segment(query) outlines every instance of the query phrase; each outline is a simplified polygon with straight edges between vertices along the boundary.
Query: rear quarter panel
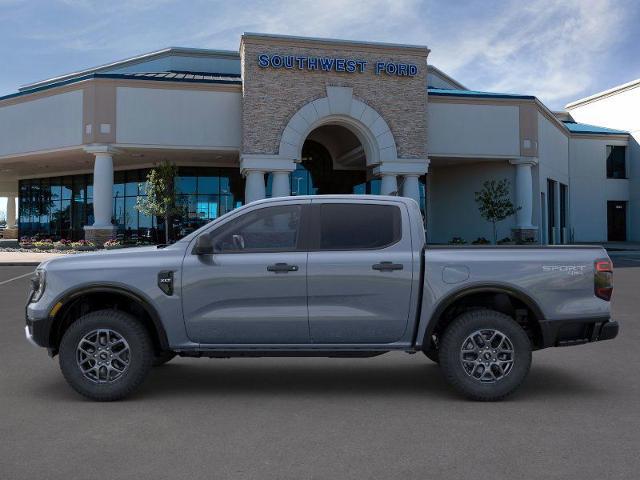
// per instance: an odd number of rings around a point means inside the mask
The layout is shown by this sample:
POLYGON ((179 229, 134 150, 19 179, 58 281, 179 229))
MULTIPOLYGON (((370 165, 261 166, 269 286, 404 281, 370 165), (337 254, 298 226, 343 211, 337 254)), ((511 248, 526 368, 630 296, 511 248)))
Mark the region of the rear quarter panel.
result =
POLYGON ((419 347, 430 323, 437 321, 433 316, 455 296, 467 290, 486 287, 504 288, 528 297, 537 307, 544 320, 566 320, 587 317, 602 317, 610 315, 610 303, 594 296, 594 260, 601 258, 608 258, 605 249, 597 247, 452 247, 448 248, 428 248, 425 252, 425 272, 421 316, 417 333, 417 342, 419 347))

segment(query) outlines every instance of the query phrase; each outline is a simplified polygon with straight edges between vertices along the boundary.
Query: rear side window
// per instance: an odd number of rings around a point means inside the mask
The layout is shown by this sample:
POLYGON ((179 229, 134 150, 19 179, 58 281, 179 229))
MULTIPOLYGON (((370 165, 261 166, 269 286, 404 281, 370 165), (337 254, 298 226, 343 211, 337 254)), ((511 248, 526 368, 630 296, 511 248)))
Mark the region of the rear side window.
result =
POLYGON ((386 247, 399 241, 401 237, 401 213, 399 207, 390 205, 356 204, 357 203, 341 204, 327 203, 320 206, 320 250, 345 250, 378 249, 386 247))

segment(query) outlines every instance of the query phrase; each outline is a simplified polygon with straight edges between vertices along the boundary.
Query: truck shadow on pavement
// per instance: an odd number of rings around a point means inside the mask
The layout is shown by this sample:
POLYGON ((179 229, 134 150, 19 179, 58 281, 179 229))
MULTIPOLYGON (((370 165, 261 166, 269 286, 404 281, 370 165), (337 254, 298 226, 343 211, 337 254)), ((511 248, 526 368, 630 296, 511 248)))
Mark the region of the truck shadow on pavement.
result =
MULTIPOLYGON (((426 399, 461 399, 446 382, 437 366, 431 363, 419 365, 391 365, 335 364, 324 362, 320 365, 306 364, 287 365, 231 364, 182 364, 178 362, 158 368, 152 373, 135 397, 140 399, 144 397, 213 396, 218 394, 243 396, 274 395, 363 396, 390 396, 422 397, 426 399)), ((519 391, 511 397, 515 400, 550 397, 600 396, 608 393, 589 377, 576 378, 574 373, 546 366, 532 369, 526 381, 519 391)))
MULTIPOLYGON (((328 361, 322 361, 317 364, 301 362, 291 365, 259 363, 255 360, 221 360, 181 362, 180 358, 170 364, 154 369, 141 387, 127 402, 156 399, 199 398, 213 397, 217 395, 245 397, 268 396, 283 396, 354 397, 367 396, 421 398, 428 400, 466 400, 454 392, 444 379, 437 365, 430 363, 415 365, 400 364, 384 365, 377 364, 365 365, 352 360, 351 364, 341 361, 333 365, 328 361)), ((564 371, 561 367, 543 366, 534 367, 519 391, 509 398, 509 402, 549 398, 593 398, 612 394, 594 380, 584 376, 576 377, 575 372, 564 371)), ((81 398, 60 377, 38 385, 33 393, 64 401, 81 398)))

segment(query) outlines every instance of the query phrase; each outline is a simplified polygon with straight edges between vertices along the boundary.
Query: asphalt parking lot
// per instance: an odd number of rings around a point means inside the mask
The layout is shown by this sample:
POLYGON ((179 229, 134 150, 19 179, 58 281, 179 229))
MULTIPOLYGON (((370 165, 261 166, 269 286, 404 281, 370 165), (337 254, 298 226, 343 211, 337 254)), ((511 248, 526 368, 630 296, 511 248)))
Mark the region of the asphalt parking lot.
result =
POLYGON ((529 379, 517 394, 502 403, 475 403, 456 396, 442 380, 438 367, 423 356, 394 353, 370 359, 179 359, 154 370, 142 388, 127 401, 105 404, 83 400, 66 385, 54 360, 24 341, 23 318, 28 277, 2 283, 31 271, 33 267, 0 267, 0 479, 168 478, 311 479, 409 478, 630 479, 640 476, 640 327, 638 317, 640 282, 640 257, 617 256, 613 313, 621 324, 621 336, 610 342, 536 352, 529 379))

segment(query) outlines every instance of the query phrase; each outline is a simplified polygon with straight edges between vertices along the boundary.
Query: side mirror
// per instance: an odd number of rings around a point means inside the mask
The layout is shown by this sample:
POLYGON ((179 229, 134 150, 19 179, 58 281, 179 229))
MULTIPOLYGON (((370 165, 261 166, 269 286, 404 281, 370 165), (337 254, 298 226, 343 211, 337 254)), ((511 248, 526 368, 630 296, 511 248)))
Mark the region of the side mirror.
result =
POLYGON ((193 254, 198 255, 208 255, 213 254, 213 245, 210 236, 207 234, 201 234, 196 240, 195 246, 193 250, 193 254))

